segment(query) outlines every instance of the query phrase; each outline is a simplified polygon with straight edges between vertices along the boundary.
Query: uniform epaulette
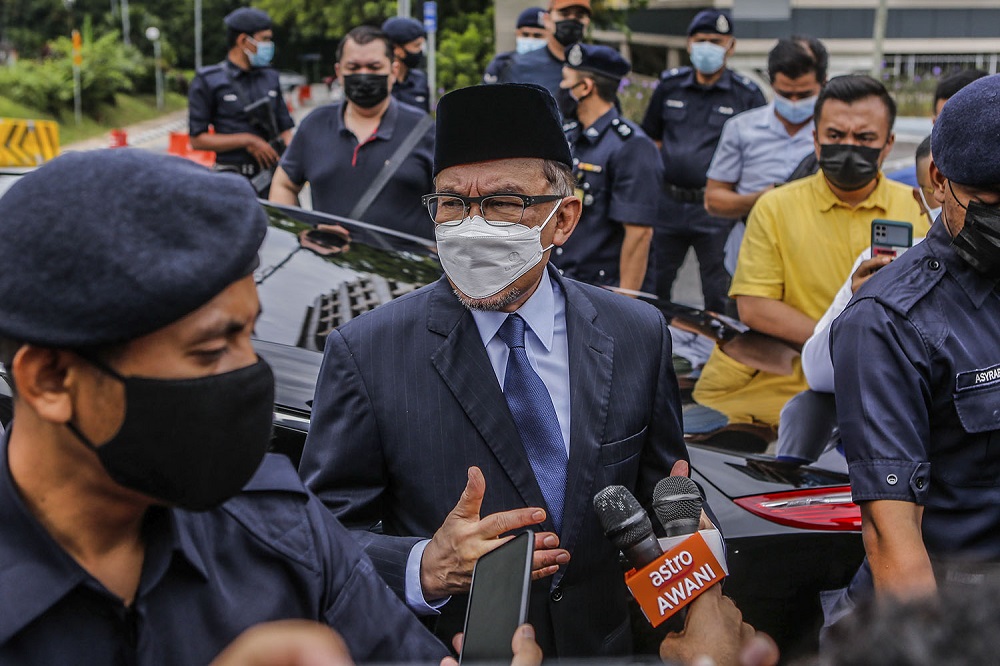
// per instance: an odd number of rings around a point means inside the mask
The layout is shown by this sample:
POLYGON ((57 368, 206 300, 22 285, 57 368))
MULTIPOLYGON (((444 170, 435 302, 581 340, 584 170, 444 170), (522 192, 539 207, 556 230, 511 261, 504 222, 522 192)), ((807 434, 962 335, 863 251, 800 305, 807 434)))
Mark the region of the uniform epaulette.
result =
POLYGON ((634 134, 634 130, 625 122, 618 118, 611 120, 611 124, 619 136, 624 140, 631 138, 634 134))
POLYGON ((669 70, 665 70, 661 73, 660 80, 663 81, 681 76, 684 76, 690 73, 691 67, 676 67, 669 70))
POLYGON ((903 271, 892 276, 891 285, 886 285, 870 296, 887 308, 899 314, 904 316, 928 294, 943 277, 946 272, 945 263, 940 259, 932 255, 923 257, 920 261, 910 264, 903 271))
POLYGON ((198 75, 207 75, 216 72, 222 71, 223 67, 222 63, 218 63, 210 65, 204 66, 198 69, 197 72, 198 75))
POLYGON ((732 77, 734 81, 746 88, 753 91, 759 91, 759 87, 753 80, 746 76, 741 74, 734 73, 732 77))

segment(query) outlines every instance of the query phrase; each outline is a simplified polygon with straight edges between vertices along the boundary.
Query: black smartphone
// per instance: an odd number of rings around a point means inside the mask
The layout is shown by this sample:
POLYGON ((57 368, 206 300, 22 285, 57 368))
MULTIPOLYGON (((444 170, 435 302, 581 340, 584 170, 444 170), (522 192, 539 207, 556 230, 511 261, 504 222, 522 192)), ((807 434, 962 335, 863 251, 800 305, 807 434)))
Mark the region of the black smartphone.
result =
POLYGON ((883 256, 889 256, 895 258, 901 255, 912 246, 912 224, 908 222, 879 219, 874 219, 871 225, 871 239, 872 257, 883 256))
POLYGON ((534 542, 533 532, 525 531, 498 548, 484 555, 477 561, 473 573, 466 614, 460 663, 480 661, 509 662, 513 655, 511 643, 515 630, 526 620, 534 542))

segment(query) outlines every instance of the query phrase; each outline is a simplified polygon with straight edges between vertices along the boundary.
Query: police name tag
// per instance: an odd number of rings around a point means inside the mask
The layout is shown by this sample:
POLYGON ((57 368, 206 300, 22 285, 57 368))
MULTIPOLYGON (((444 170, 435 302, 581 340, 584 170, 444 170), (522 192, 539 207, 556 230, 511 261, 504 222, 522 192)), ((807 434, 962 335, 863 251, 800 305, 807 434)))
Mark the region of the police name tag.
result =
POLYGON ((993 385, 1000 384, 1000 364, 983 369, 979 369, 960 373, 956 375, 956 391, 963 391, 993 385))
POLYGON ((670 108, 685 108, 685 102, 681 100, 667 99, 666 102, 666 106, 670 108))

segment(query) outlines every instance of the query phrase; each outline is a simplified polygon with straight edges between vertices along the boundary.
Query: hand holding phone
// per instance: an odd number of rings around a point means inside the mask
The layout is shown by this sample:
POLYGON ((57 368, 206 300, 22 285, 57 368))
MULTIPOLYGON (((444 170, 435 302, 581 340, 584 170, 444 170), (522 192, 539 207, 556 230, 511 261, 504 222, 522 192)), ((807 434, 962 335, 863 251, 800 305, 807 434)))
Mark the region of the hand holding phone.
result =
POLYGON ((473 572, 466 615, 460 662, 477 661, 509 662, 513 655, 511 641, 517 628, 525 622, 530 585, 534 539, 532 532, 526 531, 479 558, 473 572))

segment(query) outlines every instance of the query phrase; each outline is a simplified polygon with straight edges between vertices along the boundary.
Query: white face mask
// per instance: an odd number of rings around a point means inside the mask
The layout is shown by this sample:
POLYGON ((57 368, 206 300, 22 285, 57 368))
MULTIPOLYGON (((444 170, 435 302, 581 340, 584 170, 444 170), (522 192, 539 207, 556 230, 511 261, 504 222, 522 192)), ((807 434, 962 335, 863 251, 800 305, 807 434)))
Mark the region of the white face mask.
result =
POLYGON ((516 37, 516 52, 519 54, 527 53, 545 47, 547 43, 546 39, 527 37, 516 37))
POLYGON ((941 207, 931 208, 928 201, 923 193, 923 189, 918 187, 917 190, 924 207, 928 212, 928 215, 932 223, 936 220, 941 211, 941 207))
POLYGON ((560 199, 541 226, 529 227, 522 224, 489 223, 481 216, 468 217, 456 225, 436 225, 435 232, 439 257, 446 274, 460 291, 472 299, 483 299, 498 294, 539 263, 544 253, 553 246, 542 248, 540 238, 541 232, 559 208, 560 199))

